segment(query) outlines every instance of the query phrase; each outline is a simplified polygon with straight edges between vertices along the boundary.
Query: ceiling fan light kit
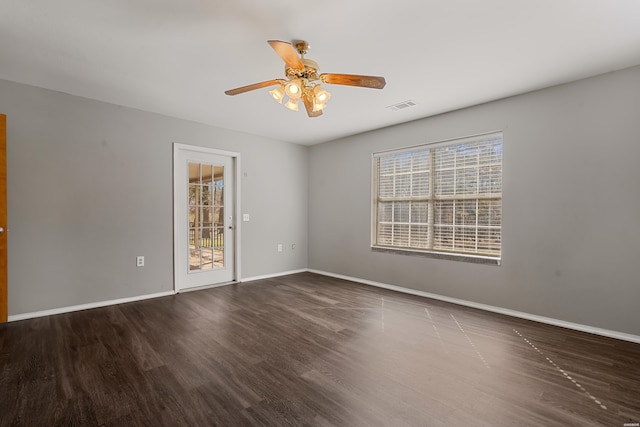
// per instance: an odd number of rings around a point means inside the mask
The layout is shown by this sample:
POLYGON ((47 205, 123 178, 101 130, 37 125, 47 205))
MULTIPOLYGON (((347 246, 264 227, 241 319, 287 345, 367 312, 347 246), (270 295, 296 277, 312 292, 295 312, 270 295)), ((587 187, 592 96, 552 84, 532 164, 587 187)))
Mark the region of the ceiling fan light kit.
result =
POLYGON ((231 96, 274 85, 279 86, 269 92, 276 102, 283 104, 287 108, 294 111, 298 111, 298 103, 301 98, 309 117, 317 117, 322 115, 322 111, 326 106, 326 102, 331 98, 331 94, 321 86, 321 83, 354 86, 381 89, 386 85, 385 77, 327 73, 318 74, 319 67, 317 62, 304 57, 310 46, 306 41, 298 40, 294 44, 275 40, 267 41, 285 63, 285 73, 286 79, 275 79, 225 91, 226 94, 231 96), (285 96, 288 97, 285 103, 285 96))
POLYGON ((285 103, 285 107, 293 111, 298 111, 298 98, 291 98, 285 103))
POLYGON ((291 80, 285 84, 285 93, 291 98, 299 99, 301 95, 302 91, 303 84, 301 79, 296 78, 291 80))
POLYGON ((274 89, 269 92, 272 96, 278 103, 282 104, 284 98, 285 92, 284 86, 282 84, 275 89, 274 89))

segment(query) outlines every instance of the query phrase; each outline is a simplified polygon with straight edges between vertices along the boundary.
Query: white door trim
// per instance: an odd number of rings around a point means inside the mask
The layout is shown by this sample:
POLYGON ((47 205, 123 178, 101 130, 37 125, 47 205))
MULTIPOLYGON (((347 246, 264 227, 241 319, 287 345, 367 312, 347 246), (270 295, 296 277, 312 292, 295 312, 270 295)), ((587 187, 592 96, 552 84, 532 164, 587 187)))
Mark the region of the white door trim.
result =
POLYGON ((241 158, 240 153, 198 146, 183 144, 173 142, 173 166, 172 170, 173 176, 173 193, 172 197, 173 207, 173 254, 174 264, 173 268, 174 274, 174 290, 176 293, 180 292, 179 284, 178 269, 178 253, 180 252, 178 234, 180 230, 178 221, 179 217, 178 204, 176 201, 176 190, 181 183, 178 182, 178 175, 176 172, 176 162, 179 151, 189 151, 230 157, 232 160, 233 171, 235 180, 235 186, 233 196, 234 216, 233 223, 235 231, 234 236, 234 281, 231 283, 237 283, 241 282, 241 223, 241 158))

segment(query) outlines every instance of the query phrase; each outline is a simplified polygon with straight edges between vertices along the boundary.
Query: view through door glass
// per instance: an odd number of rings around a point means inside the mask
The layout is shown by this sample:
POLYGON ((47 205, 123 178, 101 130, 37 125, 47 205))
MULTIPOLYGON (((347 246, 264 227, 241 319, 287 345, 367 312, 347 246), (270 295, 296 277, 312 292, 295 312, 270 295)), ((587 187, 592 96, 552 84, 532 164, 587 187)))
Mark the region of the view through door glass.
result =
POLYGON ((224 166, 201 163, 188 162, 189 191, 188 196, 188 230, 189 234, 188 243, 189 258, 188 266, 189 272, 220 269, 225 267, 224 246, 224 189, 225 185, 224 178, 224 166))

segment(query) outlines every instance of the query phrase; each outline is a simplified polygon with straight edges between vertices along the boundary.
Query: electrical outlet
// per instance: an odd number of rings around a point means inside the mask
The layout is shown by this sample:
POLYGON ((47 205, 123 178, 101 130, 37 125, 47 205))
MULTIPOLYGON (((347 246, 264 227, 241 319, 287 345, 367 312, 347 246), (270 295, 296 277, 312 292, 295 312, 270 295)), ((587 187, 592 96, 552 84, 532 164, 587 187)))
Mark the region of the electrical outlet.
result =
POLYGON ((283 252, 283 244, 278 244, 277 247, 277 252, 283 252))
POLYGON ((250 221, 250 214, 243 214, 243 221, 246 222, 250 221))
POLYGON ((144 256, 137 256, 136 259, 136 266, 139 267, 143 267, 144 265, 144 256))

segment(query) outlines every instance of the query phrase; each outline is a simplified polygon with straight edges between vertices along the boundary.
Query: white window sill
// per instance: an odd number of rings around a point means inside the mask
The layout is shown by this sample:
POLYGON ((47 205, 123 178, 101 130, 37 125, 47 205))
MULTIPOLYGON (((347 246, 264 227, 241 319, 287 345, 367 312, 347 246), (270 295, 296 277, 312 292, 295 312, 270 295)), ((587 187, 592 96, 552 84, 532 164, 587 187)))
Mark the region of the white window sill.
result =
POLYGON ((389 253, 405 255, 423 256, 423 257, 447 260, 467 262, 486 265, 492 265, 501 266, 501 258, 464 254, 459 254, 443 252, 409 249, 404 249, 392 247, 378 246, 372 246, 371 248, 373 252, 389 253))

